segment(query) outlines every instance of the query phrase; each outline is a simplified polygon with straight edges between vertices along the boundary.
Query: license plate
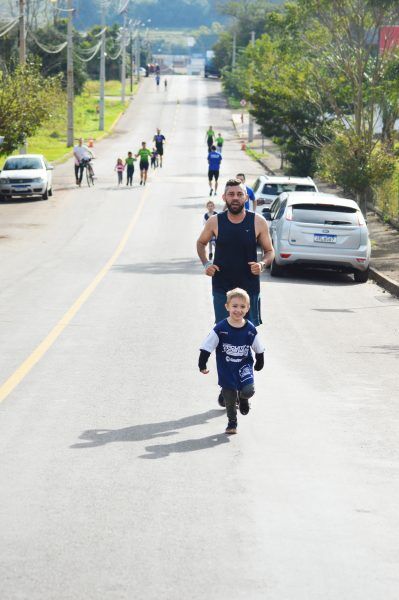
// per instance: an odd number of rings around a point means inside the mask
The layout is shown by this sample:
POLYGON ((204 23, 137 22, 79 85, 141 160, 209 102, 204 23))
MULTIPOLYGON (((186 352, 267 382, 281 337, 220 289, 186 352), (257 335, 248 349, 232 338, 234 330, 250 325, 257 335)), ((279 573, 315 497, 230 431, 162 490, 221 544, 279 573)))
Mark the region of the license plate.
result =
POLYGON ((314 234, 314 242, 335 244, 336 242, 337 237, 336 235, 328 234, 314 234))
POLYGON ((18 189, 29 189, 29 186, 25 184, 13 184, 13 186, 11 187, 18 189))

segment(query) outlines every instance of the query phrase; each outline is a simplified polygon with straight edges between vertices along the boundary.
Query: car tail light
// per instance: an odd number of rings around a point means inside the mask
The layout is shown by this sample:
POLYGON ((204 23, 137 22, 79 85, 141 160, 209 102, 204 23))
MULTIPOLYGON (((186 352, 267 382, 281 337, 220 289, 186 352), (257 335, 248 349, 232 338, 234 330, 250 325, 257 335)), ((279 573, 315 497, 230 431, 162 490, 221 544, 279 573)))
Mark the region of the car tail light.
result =
POLYGON ((292 255, 289 253, 280 253, 280 257, 286 259, 290 257, 292 255))
POLYGON ((366 262, 366 258, 356 258, 356 261, 360 263, 362 263, 366 262))
POLYGON ((289 206, 287 209, 285 218, 287 219, 285 220, 292 221, 293 219, 293 213, 292 206, 289 206))
POLYGON ((359 211, 357 212, 358 222, 359 226, 366 226, 366 222, 364 217, 362 213, 359 211))

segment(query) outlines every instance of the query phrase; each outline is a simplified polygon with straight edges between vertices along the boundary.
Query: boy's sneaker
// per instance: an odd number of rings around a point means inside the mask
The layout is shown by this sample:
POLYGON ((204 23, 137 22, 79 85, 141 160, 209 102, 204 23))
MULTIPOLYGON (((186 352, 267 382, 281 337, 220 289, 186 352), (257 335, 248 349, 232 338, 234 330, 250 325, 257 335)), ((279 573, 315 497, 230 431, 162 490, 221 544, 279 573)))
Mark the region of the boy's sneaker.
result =
POLYGON ((245 398, 239 397, 239 408, 240 412, 242 415, 246 415, 249 413, 250 407, 249 400, 245 398))
POLYGON ((225 400, 222 393, 221 391, 218 397, 218 402, 219 406, 223 407, 224 409, 225 405, 225 400))
POLYGON ((237 433, 237 421, 229 421, 227 426, 225 432, 227 435, 232 435, 237 433))

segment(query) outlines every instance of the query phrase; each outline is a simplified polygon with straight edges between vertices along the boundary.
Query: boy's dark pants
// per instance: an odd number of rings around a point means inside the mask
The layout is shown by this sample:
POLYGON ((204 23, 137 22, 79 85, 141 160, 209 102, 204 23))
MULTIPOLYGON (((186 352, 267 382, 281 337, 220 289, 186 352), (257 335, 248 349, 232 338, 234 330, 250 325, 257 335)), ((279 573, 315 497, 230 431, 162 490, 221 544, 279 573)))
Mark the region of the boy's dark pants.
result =
POLYGON ((132 182, 134 171, 134 166, 128 165, 127 168, 127 185, 130 183, 132 186, 132 182))
POLYGON ((240 391, 222 388, 222 392, 225 403, 227 415, 229 421, 237 421, 237 407, 236 409, 237 394, 239 394, 239 397, 249 399, 254 395, 255 391, 253 383, 243 387, 240 391))

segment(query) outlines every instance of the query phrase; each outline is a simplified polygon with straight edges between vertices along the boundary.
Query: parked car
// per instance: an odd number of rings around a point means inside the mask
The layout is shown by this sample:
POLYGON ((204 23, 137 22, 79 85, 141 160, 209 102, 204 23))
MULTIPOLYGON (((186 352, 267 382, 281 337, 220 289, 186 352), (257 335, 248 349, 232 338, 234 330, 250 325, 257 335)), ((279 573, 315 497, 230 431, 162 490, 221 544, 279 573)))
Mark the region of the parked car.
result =
POLYGON ((330 194, 302 192, 284 192, 275 200, 265 216, 270 222, 270 230, 276 257, 271 266, 271 276, 281 276, 288 265, 296 265, 332 269, 353 273, 355 281, 363 283, 368 280, 371 248, 366 221, 357 203, 353 200, 341 198, 330 194))
POLYGON ((8 157, 0 174, 0 198, 31 197, 38 196, 45 200, 53 194, 52 181, 52 172, 53 168, 47 161, 43 155, 35 154, 26 154, 24 155, 12 156, 8 157))
POLYGON ((268 175, 261 175, 256 180, 253 186, 253 189, 258 206, 271 206, 271 205, 278 195, 284 192, 291 192, 295 191, 302 192, 318 192, 318 189, 311 177, 270 176, 268 175))

